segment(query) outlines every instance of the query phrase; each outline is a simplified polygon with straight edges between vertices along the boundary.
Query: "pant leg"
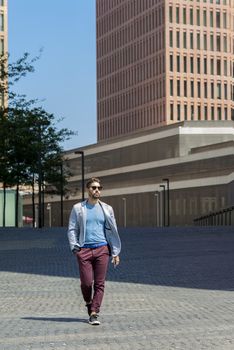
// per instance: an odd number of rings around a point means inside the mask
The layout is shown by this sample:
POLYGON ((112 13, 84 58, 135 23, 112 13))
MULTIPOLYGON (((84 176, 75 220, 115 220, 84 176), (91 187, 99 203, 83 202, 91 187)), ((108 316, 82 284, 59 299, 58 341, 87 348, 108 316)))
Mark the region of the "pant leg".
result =
POLYGON ((84 248, 86 249, 81 249, 77 254, 77 258, 79 266, 80 278, 82 295, 85 302, 88 303, 93 300, 92 299, 92 295, 93 277, 93 267, 92 262, 93 264, 93 258, 92 249, 84 248))
POLYGON ((105 282, 106 275, 109 261, 109 251, 107 246, 104 246, 99 248, 93 249, 93 254, 94 258, 93 262, 94 282, 94 291, 92 303, 91 307, 91 311, 95 311, 97 314, 100 310, 100 308, 103 298, 104 294, 105 282))

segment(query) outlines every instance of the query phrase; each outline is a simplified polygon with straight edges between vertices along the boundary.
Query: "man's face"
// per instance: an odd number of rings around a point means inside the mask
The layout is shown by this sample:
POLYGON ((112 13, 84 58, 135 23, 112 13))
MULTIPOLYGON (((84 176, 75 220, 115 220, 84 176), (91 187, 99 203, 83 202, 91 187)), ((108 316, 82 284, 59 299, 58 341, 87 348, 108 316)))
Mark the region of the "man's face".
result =
POLYGON ((93 182, 88 189, 88 193, 89 197, 93 199, 97 199, 100 198, 100 192, 102 188, 100 184, 97 182, 93 182))

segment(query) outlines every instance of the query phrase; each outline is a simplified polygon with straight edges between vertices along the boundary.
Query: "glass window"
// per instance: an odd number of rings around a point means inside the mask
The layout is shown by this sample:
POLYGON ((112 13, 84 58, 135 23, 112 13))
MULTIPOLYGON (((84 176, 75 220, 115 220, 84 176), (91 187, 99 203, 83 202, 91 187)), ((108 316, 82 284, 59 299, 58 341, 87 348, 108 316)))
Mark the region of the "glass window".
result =
POLYGON ((171 5, 169 8, 169 20, 171 24, 173 21, 173 9, 171 5))
POLYGON ((191 97, 194 97, 194 81, 191 81, 190 84, 190 93, 191 97))
POLYGON ((184 120, 187 120, 187 105, 184 105, 184 120))
POLYGON ((211 58, 210 65, 210 74, 214 75, 214 60, 215 59, 211 58))
POLYGON ((220 105, 217 109, 217 114, 218 120, 221 120, 221 118, 222 120, 221 109, 220 105))
POLYGON ((225 82, 224 87, 224 99, 226 99, 227 101, 228 97, 227 89, 227 85, 225 82))
POLYGON ((196 13, 197 19, 197 25, 200 26, 200 9, 197 9, 196 13))
POLYGON ((194 73, 194 61, 193 57, 190 57, 190 72, 193 73, 194 73))
POLYGON ((187 58, 185 55, 183 58, 183 70, 186 74, 187 70, 187 58))
POLYGON ((205 9, 203 12, 203 25, 206 26, 207 26, 207 12, 205 9))
POLYGON ((180 120, 181 118, 181 112, 180 114, 181 109, 180 108, 180 104, 177 104, 177 120, 180 120))
POLYGON ((177 96, 180 96, 180 80, 177 80, 177 96))
POLYGON ((174 107, 172 102, 170 105, 170 120, 173 120, 174 111, 174 107))
POLYGON ((197 114, 198 120, 201 120, 201 107, 202 106, 198 105, 197 114))
POLYGON ((187 80, 184 80, 184 97, 187 97, 187 80))
POLYGON ((190 25, 193 25, 193 10, 194 9, 190 8, 190 25))
POLYGON ((170 71, 173 71, 173 54, 170 54, 170 71))
POLYGON ((227 36, 224 36, 223 39, 223 51, 226 52, 227 52, 227 36))
POLYGON ((228 118, 228 111, 226 106, 224 109, 224 119, 227 120, 228 118))
POLYGON ((197 49, 201 50, 200 49, 200 33, 197 33, 197 49))
POLYGON ((203 45, 204 43, 203 47, 204 45, 204 50, 207 50, 207 34, 204 34, 203 41, 204 41, 203 45))
POLYGON ((180 33, 178 30, 176 33, 176 47, 179 48, 180 48, 180 33))
POLYGON ((170 79, 170 95, 173 96, 173 79, 170 79))
POLYGON ((214 106, 211 106, 211 120, 214 120, 214 106))
POLYGON ((208 118, 208 109, 206 105, 204 107, 204 119, 207 120, 208 118))
POLYGON ((174 31, 170 30, 169 35, 170 47, 173 47, 173 32, 174 31))
POLYGON ((4 39, 1 39, 0 42, 0 55, 3 55, 4 53, 4 39))
POLYGON ((199 80, 197 83, 197 95, 199 99, 201 96, 201 83, 199 80))
POLYGON ((176 7, 176 23, 179 23, 180 21, 179 11, 179 7, 176 7))
POLYGON ((190 48, 193 49, 194 48, 193 39, 193 32, 190 32, 190 48))
POLYGON ((221 51, 221 42, 220 35, 217 35, 216 38, 216 51, 221 51))
POLYGON ((213 51, 214 51, 214 38, 213 34, 210 34, 210 50, 213 51))
POLYGON ((197 57, 197 73, 200 74, 201 72, 201 67, 200 69, 201 66, 200 61, 201 63, 200 57, 197 57))
POLYGON ((183 24, 186 24, 186 8, 183 8, 183 24))
POLYGON ((227 13, 225 13, 227 12, 223 13, 223 26, 226 30, 227 26, 227 13))
POLYGON ((214 82, 211 82, 211 98, 214 99, 214 82))
POLYGON ((221 99, 221 83, 219 83, 221 82, 217 83, 217 98, 220 99, 221 99))
POLYGON ((176 62, 177 60, 177 72, 180 72, 180 57, 178 54, 177 58, 176 62))
POLYGON ((183 48, 187 48, 187 33, 185 32, 183 32, 183 48))
POLYGON ((0 14, 0 31, 4 31, 4 15, 2 14, 0 14))
POLYGON ((207 98, 208 96, 208 92, 207 89, 208 91, 207 86, 207 82, 204 82, 204 98, 207 98))
POLYGON ((213 27, 214 23, 213 11, 210 11, 210 27, 213 27))
POLYGON ((194 105, 191 105, 191 120, 194 120, 194 105))
POLYGON ((221 22, 220 19, 220 13, 218 10, 216 13, 216 27, 219 28, 220 28, 221 23, 219 22, 221 22))
POLYGON ((224 60, 224 75, 227 76, 227 60, 224 60))
POLYGON ((207 58, 204 58, 204 74, 207 74, 207 58))
POLYGON ((217 67, 216 72, 217 75, 221 75, 221 60, 219 59, 217 59, 217 66, 216 69, 217 67))

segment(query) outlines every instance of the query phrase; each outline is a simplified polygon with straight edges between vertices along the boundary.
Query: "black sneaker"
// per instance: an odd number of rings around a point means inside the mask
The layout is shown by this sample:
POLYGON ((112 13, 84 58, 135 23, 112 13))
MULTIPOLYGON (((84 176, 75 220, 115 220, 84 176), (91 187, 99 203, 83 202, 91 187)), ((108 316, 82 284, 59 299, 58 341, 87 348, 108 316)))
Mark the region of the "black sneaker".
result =
POLYGON ((88 315, 90 316, 92 311, 91 310, 91 303, 87 304, 86 304, 88 315))
POLYGON ((89 324, 94 325, 100 325, 100 321, 98 321, 98 315, 96 314, 92 314, 91 316, 90 314, 89 323, 89 324))

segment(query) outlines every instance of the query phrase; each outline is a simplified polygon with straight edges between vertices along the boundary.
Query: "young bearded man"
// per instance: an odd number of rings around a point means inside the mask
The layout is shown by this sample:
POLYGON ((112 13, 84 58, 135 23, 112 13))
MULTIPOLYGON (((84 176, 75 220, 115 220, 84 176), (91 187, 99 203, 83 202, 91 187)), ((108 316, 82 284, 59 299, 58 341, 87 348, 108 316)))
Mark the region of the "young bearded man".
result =
POLYGON ((119 255, 121 248, 121 242, 119 237, 115 218, 113 208, 100 200, 100 193, 102 189, 101 183, 98 178, 91 178, 86 185, 88 195, 88 199, 73 206, 70 216, 68 230, 68 236, 70 247, 73 253, 77 257, 79 268, 82 294, 86 305, 89 316, 89 323, 92 325, 99 325, 98 316, 103 298, 105 285, 105 281, 110 254, 112 257, 112 263, 116 266, 120 263, 119 255))

